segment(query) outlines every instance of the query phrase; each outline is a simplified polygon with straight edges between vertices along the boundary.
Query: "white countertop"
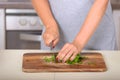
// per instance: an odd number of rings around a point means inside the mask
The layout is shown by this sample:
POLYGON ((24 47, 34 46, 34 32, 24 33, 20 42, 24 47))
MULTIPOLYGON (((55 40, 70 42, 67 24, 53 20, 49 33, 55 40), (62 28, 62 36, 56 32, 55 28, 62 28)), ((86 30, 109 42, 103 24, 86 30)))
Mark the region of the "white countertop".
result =
POLYGON ((45 52, 47 51, 33 50, 0 50, 0 80, 120 80, 120 51, 98 51, 96 52, 100 52, 102 53, 108 69, 106 72, 60 72, 62 73, 58 72, 54 72, 56 73, 51 72, 51 73, 46 72, 38 73, 26 73, 22 72, 22 62, 23 54, 29 52, 45 52))

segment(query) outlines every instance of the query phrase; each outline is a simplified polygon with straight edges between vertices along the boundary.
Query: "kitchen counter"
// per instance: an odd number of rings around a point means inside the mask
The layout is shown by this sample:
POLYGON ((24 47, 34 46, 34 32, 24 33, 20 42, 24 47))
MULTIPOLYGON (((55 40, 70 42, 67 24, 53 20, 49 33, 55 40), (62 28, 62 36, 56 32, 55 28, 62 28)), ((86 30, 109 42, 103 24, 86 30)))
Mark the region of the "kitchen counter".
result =
POLYGON ((58 72, 50 72, 34 73, 28 73, 22 72, 22 62, 23 54, 29 52, 46 52, 48 51, 32 50, 0 50, 0 80, 120 80, 120 75, 119 77, 120 71, 120 51, 95 51, 98 52, 102 53, 108 69, 106 72, 60 72, 62 73, 58 72))

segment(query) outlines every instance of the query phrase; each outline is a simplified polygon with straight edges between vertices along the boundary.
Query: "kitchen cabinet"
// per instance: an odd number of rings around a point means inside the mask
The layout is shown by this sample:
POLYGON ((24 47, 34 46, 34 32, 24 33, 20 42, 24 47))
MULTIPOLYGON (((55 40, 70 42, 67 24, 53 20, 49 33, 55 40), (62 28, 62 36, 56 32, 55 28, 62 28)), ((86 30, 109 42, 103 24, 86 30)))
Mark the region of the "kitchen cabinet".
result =
POLYGON ((111 3, 115 4, 118 3, 116 4, 120 3, 120 0, 109 0, 111 1, 111 3))
POLYGON ((0 49, 5 49, 5 10, 4 9, 0 9, 0 49))
POLYGON ((120 9, 120 0, 110 0, 112 5, 113 10, 118 9, 120 9))
POLYGON ((117 44, 118 49, 120 50, 120 10, 114 10, 113 13, 114 20, 115 24, 116 32, 117 44))

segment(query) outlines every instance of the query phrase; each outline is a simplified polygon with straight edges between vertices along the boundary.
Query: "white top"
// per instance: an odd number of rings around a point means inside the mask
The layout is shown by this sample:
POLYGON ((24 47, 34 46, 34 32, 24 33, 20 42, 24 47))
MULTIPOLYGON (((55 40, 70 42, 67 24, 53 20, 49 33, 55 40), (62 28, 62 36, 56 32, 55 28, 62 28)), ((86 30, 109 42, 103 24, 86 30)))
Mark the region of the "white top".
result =
MULTIPOLYGON (((95 0, 49 0, 50 5, 53 15, 59 26, 60 34, 60 41, 56 47, 55 46, 55 50, 60 50, 63 46, 64 44, 68 42, 72 42, 77 35, 81 28, 92 6, 95 0)), ((114 50, 115 48, 115 40, 116 42, 115 35, 115 28, 112 15, 112 11, 111 6, 109 1, 109 3, 107 9, 98 27, 95 32, 92 36, 88 42, 85 46, 84 49, 89 50, 114 50)), ((41 43, 41 49, 48 50, 50 49, 42 42, 41 43)))
POLYGON ((23 54, 29 52, 27 53, 32 52, 45 52, 47 51, 33 50, 1 50, 0 53, 0 80, 120 80, 120 51, 104 51, 98 52, 102 53, 108 69, 106 72, 70 72, 64 73, 66 72, 59 73, 57 72, 53 73, 55 72, 35 73, 26 73, 22 72, 22 62, 23 54))

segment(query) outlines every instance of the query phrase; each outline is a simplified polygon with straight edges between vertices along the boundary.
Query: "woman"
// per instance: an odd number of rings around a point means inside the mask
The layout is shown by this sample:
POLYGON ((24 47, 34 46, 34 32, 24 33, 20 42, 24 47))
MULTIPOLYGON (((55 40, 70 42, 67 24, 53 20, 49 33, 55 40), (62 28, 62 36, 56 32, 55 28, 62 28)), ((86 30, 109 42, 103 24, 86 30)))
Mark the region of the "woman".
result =
POLYGON ((82 49, 89 50, 114 50, 115 48, 115 29, 112 16, 112 12, 110 2, 109 0, 32 0, 33 5, 44 24, 45 26, 44 32, 43 35, 43 40, 41 45, 42 49, 49 49, 49 48, 52 42, 53 43, 52 46, 56 48, 54 49, 61 49, 57 56, 58 59, 63 61, 64 62, 69 59, 72 61, 75 57, 82 49), (43 42, 44 40, 44 44, 43 42))

